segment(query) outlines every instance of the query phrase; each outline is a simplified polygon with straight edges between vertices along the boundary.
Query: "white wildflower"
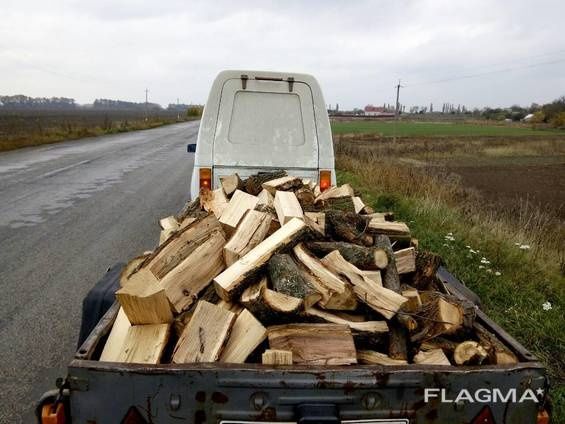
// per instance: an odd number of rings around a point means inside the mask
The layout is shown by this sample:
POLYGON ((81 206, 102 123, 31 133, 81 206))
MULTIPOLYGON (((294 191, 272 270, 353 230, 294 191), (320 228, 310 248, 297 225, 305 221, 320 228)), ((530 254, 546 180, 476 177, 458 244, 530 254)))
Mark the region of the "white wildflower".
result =
POLYGON ((521 243, 517 242, 515 242, 516 247, 517 246, 521 246, 521 243))
POLYGON ((547 302, 543 303, 542 307, 544 311, 547 311, 552 309, 552 306, 550 302, 549 301, 545 301, 547 302))
POLYGON ((487 273, 492 273, 492 269, 489 268, 487 269, 486 270, 487 273))
POLYGON ((471 249, 472 250, 470 246, 468 244, 466 247, 467 249, 471 249))
POLYGON ((479 269, 483 269, 486 267, 483 265, 479 265, 478 267, 479 269))
POLYGON ((490 261, 483 257, 481 260, 481 263, 487 265, 491 263, 490 261))
POLYGON ((475 254, 478 252, 472 249, 468 250, 471 252, 469 253, 475 254))
POLYGON ((501 272, 497 271, 495 272, 495 276, 500 276, 501 274, 501 272))
POLYGON ((530 245, 524 244, 522 246, 521 244, 519 248, 522 250, 526 250, 530 249, 530 245))

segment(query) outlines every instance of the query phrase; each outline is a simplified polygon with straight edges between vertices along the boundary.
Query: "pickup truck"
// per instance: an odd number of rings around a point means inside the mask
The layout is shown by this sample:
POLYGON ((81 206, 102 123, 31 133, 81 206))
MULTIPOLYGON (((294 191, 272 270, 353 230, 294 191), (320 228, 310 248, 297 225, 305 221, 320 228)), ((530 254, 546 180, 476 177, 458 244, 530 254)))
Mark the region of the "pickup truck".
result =
MULTIPOLYGON (((537 424, 548 423, 547 403, 548 379, 543 365, 529 352, 481 311, 479 298, 444 268, 439 268, 435 276, 444 292, 472 302, 477 306, 476 323, 487 329, 518 358, 518 363, 506 365, 454 366, 417 365, 388 366, 372 365, 337 366, 316 366, 206 363, 153 365, 99 361, 100 354, 119 309, 112 295, 118 286, 121 265, 115 265, 95 286, 84 301, 81 333, 78 350, 68 367, 67 376, 57 380, 57 389, 44 393, 35 412, 40 423, 110 424, 115 423, 210 423, 233 424, 276 423, 327 424, 354 423, 406 424, 410 423, 537 424)), ((325 105, 318 82, 308 75, 243 71, 221 72, 215 82, 203 116, 196 148, 195 168, 192 183, 193 195, 200 187, 217 188, 220 176, 237 172, 243 176, 265 170, 286 169, 289 174, 315 179, 321 186, 335 184, 332 139, 325 105)))

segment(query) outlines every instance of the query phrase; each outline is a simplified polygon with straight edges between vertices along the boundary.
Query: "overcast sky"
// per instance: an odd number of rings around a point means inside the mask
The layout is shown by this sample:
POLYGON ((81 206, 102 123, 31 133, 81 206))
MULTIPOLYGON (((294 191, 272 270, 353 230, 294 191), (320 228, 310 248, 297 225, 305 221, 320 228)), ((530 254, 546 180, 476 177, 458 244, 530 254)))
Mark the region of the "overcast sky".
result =
POLYGON ((176 101, 204 103, 214 76, 222 69, 254 69, 313 73, 321 83, 327 103, 339 103, 341 109, 394 102, 394 84, 402 78, 401 102, 407 105, 435 105, 436 110, 444 101, 471 107, 543 103, 565 94, 565 4, 564 0, 546 1, 440 0, 348 1, 201 1, 35 0, 0 0, 0 94, 23 94, 31 96, 63 96, 75 98, 79 103, 91 103, 96 97, 144 102, 144 89, 148 87, 150 100, 165 105, 176 101))

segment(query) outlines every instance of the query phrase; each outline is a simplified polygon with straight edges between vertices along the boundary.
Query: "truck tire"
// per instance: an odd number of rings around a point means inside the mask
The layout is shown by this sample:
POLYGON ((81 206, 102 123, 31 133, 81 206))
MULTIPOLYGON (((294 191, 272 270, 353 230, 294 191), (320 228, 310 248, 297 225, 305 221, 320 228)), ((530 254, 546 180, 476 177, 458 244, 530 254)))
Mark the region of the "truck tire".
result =
POLYGON ((107 270, 106 274, 98 281, 85 297, 83 301, 81 325, 77 348, 81 346, 86 339, 97 324, 101 318, 115 301, 115 292, 119 287, 119 282, 120 274, 125 265, 124 263, 118 263, 107 270))

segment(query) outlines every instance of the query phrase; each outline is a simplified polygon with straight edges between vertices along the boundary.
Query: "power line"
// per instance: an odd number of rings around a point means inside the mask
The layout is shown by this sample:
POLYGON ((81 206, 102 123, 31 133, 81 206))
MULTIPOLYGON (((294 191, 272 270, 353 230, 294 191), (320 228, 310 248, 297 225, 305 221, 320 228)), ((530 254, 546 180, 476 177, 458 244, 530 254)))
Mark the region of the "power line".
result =
POLYGON ((510 72, 515 70, 528 69, 543 66, 552 65, 565 62, 565 58, 553 61, 541 62, 523 66, 512 67, 496 70, 473 74, 464 75, 455 77, 450 77, 442 79, 422 82, 418 83, 409 84, 405 87, 413 87, 417 86, 437 84, 466 79, 476 78, 484 76, 491 75, 499 73, 510 72))

